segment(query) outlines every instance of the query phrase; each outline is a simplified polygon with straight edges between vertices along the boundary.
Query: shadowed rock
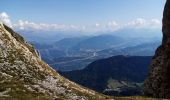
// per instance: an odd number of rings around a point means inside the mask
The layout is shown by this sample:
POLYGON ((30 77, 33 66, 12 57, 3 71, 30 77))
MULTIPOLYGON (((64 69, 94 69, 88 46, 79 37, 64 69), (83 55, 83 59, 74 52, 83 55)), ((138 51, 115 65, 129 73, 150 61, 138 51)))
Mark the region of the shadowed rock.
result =
POLYGON ((163 29, 162 27, 163 35, 163 45, 165 45, 169 43, 170 43, 170 1, 167 0, 165 5, 163 17, 163 29))
POLYGON ((163 25, 162 29, 163 35, 162 45, 157 49, 154 57, 150 67, 150 70, 148 78, 145 82, 144 93, 147 96, 149 96, 161 98, 170 98, 170 0, 167 0, 165 5, 163 17, 163 25))

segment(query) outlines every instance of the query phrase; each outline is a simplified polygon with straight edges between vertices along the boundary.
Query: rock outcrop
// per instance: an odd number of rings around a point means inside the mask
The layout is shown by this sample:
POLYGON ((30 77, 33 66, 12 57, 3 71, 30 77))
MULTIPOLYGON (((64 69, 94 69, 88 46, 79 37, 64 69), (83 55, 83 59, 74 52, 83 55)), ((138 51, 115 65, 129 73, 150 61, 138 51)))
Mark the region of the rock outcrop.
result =
POLYGON ((163 35, 162 45, 157 49, 154 57, 150 67, 149 77, 148 78, 145 82, 144 94, 147 96, 149 96, 161 98, 169 98, 170 100, 170 0, 166 0, 166 4, 164 9, 163 20, 163 25, 162 29, 163 35))
POLYGON ((17 100, 55 100, 53 99, 60 100, 104 100, 109 97, 100 94, 94 91, 87 89, 76 84, 68 80, 61 76, 55 71, 45 63, 41 60, 36 51, 32 46, 25 41, 23 37, 22 37, 7 26, 2 23, 0 23, 0 99, 17 100))

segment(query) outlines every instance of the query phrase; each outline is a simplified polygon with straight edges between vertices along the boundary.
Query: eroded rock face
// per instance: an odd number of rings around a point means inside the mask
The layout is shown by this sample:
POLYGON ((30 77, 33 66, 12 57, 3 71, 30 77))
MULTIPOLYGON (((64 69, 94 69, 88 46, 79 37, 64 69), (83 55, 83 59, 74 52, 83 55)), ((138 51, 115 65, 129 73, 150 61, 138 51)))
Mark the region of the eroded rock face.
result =
POLYGON ((170 98, 170 0, 167 0, 166 3, 164 10, 163 19, 163 29, 162 27, 163 34, 163 38, 162 45, 157 49, 154 57, 150 67, 149 77, 148 78, 145 82, 144 94, 148 96, 156 97, 161 98, 170 98))

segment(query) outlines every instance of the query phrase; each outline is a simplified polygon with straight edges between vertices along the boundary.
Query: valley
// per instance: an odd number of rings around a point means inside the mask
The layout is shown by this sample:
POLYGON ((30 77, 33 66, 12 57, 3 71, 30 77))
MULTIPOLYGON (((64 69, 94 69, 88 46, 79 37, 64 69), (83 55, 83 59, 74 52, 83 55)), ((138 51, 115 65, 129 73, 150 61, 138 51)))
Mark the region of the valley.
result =
POLYGON ((97 91, 104 94, 108 95, 117 96, 126 96, 143 95, 143 83, 146 78, 147 74, 148 67, 150 63, 155 50, 160 44, 159 38, 127 38, 119 37, 112 35, 98 35, 100 36, 88 37, 83 37, 65 38, 58 41, 53 44, 48 44, 32 43, 37 49, 41 55, 42 59, 45 61, 62 75, 67 78, 81 85, 97 91), (130 80, 129 78, 133 76, 137 76, 130 80))
POLYGON ((45 61, 55 69, 59 71, 65 71, 80 70, 85 68, 86 66, 94 61, 101 59, 119 55, 139 56, 153 56, 154 54, 155 49, 160 45, 159 39, 157 38, 153 39, 149 38, 129 38, 127 39, 111 35, 100 35, 102 36, 86 37, 79 37, 60 39, 62 40, 58 41, 53 44, 48 44, 36 43, 32 42, 33 46, 34 45, 41 55, 42 59, 45 61), (102 41, 105 40, 107 41, 102 41), (137 40, 138 42, 135 41, 137 40))

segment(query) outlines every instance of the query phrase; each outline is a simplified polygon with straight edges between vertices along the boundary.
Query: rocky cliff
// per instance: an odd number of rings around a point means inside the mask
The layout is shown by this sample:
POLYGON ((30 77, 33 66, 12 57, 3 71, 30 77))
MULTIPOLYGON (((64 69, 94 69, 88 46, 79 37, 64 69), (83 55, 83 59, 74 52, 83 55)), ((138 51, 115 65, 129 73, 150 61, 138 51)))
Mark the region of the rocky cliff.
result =
POLYGON ((53 99, 60 100, 104 100, 108 98, 110 98, 103 95, 97 93, 93 91, 82 87, 66 79, 61 76, 55 71, 45 63, 41 60, 36 51, 32 46, 25 41, 23 37, 22 37, 7 26, 2 23, 0 23, 0 99, 17 100, 55 100, 53 99))
POLYGON ((145 95, 154 97, 165 98, 169 98, 170 100, 170 0, 166 0, 166 4, 164 9, 163 20, 163 27, 162 29, 163 33, 163 37, 162 44, 156 51, 155 55, 151 64, 150 69, 149 76, 145 83, 145 92, 144 90, 145 95))

